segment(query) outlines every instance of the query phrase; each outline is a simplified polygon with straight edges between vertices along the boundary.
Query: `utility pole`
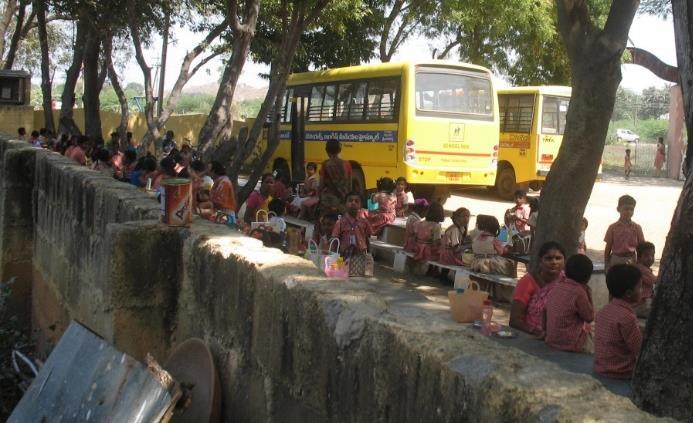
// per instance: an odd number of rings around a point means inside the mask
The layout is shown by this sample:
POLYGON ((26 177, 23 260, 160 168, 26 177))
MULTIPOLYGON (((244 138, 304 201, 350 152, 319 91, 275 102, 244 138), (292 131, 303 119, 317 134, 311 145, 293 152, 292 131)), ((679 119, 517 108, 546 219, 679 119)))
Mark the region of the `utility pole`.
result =
POLYGON ((171 14, 167 13, 165 19, 165 27, 163 35, 162 46, 162 50, 161 57, 159 87, 158 91, 157 112, 157 116, 161 115, 163 108, 164 91, 165 77, 166 68, 167 50, 169 38, 170 24, 170 15, 171 14))

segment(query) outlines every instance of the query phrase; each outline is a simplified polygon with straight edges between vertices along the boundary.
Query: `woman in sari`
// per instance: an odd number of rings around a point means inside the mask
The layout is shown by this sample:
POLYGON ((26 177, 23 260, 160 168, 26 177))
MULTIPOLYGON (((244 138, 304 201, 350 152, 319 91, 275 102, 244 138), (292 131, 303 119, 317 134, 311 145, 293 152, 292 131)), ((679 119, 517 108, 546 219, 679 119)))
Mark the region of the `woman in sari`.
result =
POLYGON ((543 244, 538 251, 541 262, 537 274, 529 272, 518 281, 514 291, 509 324, 515 328, 540 337, 544 337, 544 317, 547 295, 555 285, 555 282, 564 278, 565 252, 563 248, 559 243, 551 241, 543 244))
POLYGON ((349 162, 341 159, 339 155, 341 148, 339 141, 331 140, 326 143, 326 149, 329 159, 323 162, 320 172, 319 182, 320 214, 322 215, 335 213, 340 214, 344 214, 344 206, 347 194, 351 193, 352 185, 352 169, 349 162))

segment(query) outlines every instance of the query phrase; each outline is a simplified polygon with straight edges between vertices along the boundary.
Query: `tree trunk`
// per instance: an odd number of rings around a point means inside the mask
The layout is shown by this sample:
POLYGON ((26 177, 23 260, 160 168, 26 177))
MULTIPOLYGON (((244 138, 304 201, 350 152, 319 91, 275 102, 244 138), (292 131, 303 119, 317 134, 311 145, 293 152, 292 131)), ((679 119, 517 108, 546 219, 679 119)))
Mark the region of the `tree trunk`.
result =
POLYGON ((186 55, 183 60, 179 74, 175 84, 166 102, 166 105, 159 116, 157 122, 157 127, 161 130, 165 125, 168 120, 175 109, 183 89, 185 85, 196 72, 210 60, 218 55, 218 53, 213 53, 203 59, 191 70, 192 63, 209 45, 212 41, 222 34, 229 24, 224 20, 208 34, 206 38, 190 51, 186 55))
POLYGON ((106 63, 109 80, 116 94, 120 105, 121 113, 120 123, 118 128, 118 132, 122 151, 127 141, 127 132, 129 121, 129 108, 127 98, 119 82, 118 76, 114 67, 112 60, 112 38, 109 38, 104 44, 104 59, 106 63))
POLYGON ((155 154, 159 154, 161 150, 160 142, 161 138, 159 130, 154 117, 154 99, 151 72, 151 67, 149 67, 144 56, 142 45, 142 41, 136 17, 134 14, 135 9, 133 4, 134 0, 130 0, 127 6, 130 11, 129 25, 138 64, 143 74, 145 94, 145 118, 147 125, 148 131, 142 141, 141 147, 144 152, 148 151, 150 144, 155 142, 155 154))
POLYGON ((50 75, 50 67, 49 50, 46 23, 46 5, 45 0, 35 0, 33 6, 37 15, 39 40, 41 52, 41 77, 42 79, 41 86, 43 98, 43 106, 45 123, 44 127, 54 133, 55 128, 53 120, 52 107, 52 87, 50 75))
POLYGON ((101 122, 100 117, 100 102, 99 97, 101 89, 100 84, 101 79, 99 69, 99 64, 101 40, 99 35, 94 28, 89 28, 86 40, 84 54, 84 92, 83 97, 85 125, 85 134, 93 138, 102 136, 101 122))
MULTIPOLYGON (((654 299, 653 308, 647 323, 644 343, 633 378, 634 400, 643 409, 657 415, 669 416, 684 421, 693 421, 693 410, 690 406, 690 401, 693 396, 693 356, 691 350, 693 343, 690 333, 693 328, 693 234, 693 182, 690 159, 693 155, 693 143, 688 142, 686 163, 687 177, 674 216, 661 261, 657 293, 654 299)), ((684 0, 672 0, 672 5, 678 65, 682 83, 684 109, 688 133, 693 132, 693 88, 691 84, 693 73, 693 4, 684 0)))
POLYGON ((220 86, 212 108, 200 131, 198 138, 198 148, 202 151, 204 156, 209 156, 210 149, 232 122, 230 112, 238 80, 247 58, 251 43, 254 37, 259 9, 259 1, 253 0, 246 6, 245 24, 241 24, 237 16, 237 1, 231 1, 227 3, 227 18, 233 32, 233 51, 231 59, 226 65, 220 86))
MULTIPOLYGON (((279 50, 280 54, 277 63, 277 71, 272 73, 272 78, 264 101, 245 142, 240 144, 233 158, 230 168, 229 175, 232 181, 236 184, 240 168, 257 146, 268 114, 272 108, 278 113, 281 108, 281 97, 284 92, 293 61, 306 21, 301 13, 289 25, 279 50)), ((272 132, 277 138, 269 138, 267 148, 263 153, 260 160, 251 173, 246 184, 239 192, 237 198, 237 203, 242 204, 253 190, 266 166, 279 144, 278 129, 273 128, 272 132)), ((278 126, 279 118, 275 115, 272 119, 273 126, 278 126)))
POLYGON ((15 29, 10 42, 9 48, 5 57, 3 67, 6 71, 12 69, 21 37, 23 28, 27 4, 27 1, 21 1, 19 5, 17 13, 17 17, 15 25, 15 29))
POLYGON ((161 116, 163 109, 165 82, 166 71, 167 53, 169 40, 170 24, 170 14, 166 12, 164 31, 162 37, 162 47, 160 64, 159 81, 157 105, 157 116, 161 116))
POLYGON ((71 66, 67 69, 65 82, 61 99, 62 103, 61 107, 59 125, 59 132, 76 135, 82 134, 74 121, 73 114, 73 110, 75 103, 75 91, 77 82, 80 74, 83 61, 85 40, 86 36, 86 25, 81 18, 77 22, 75 43, 73 47, 73 56, 71 66))
POLYGON ((558 1, 559 27, 571 63, 573 87, 571 100, 567 115, 565 132, 558 156, 551 169, 541 194, 541 207, 532 255, 531 268, 536 271, 539 264, 538 250, 545 241, 556 241, 562 244, 569 256, 576 252, 582 218, 596 178, 604 147, 609 122, 615 101, 616 91, 621 79, 620 58, 626 45, 627 35, 639 2, 635 0, 613 2, 605 28, 601 30, 592 25, 585 1, 558 1))
POLYGON ((0 17, 0 34, 2 34, 2 37, 0 37, 0 58, 4 55, 6 40, 8 39, 7 32, 11 22, 14 15, 17 10, 17 0, 8 0, 5 2, 5 7, 2 11, 2 15, 0 17))

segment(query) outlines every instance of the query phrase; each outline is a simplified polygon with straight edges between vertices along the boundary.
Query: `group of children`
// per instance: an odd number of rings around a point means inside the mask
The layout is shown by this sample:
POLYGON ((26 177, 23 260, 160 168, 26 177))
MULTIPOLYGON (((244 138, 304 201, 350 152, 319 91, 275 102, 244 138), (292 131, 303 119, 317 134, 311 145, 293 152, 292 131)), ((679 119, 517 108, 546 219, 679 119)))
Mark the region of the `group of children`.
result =
POLYGON ((641 227, 631 220, 636 202, 631 196, 623 195, 618 202, 619 220, 608 227, 605 237, 605 264, 607 268, 606 283, 611 301, 595 315, 589 283, 593 268, 591 260, 586 255, 578 254, 568 258, 565 267, 565 277, 552 284, 546 299, 544 325, 546 343, 552 347, 561 350, 594 354, 594 371, 600 375, 617 378, 629 378, 632 374, 641 346, 642 336, 638 317, 648 317, 656 279, 651 267, 654 263, 655 245, 644 240, 641 227))

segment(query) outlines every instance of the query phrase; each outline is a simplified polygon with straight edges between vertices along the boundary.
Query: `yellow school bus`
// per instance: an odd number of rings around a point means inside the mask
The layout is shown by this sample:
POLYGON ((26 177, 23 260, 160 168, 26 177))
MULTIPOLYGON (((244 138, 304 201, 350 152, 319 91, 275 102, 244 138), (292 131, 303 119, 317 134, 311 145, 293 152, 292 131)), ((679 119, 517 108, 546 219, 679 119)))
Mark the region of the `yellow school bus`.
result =
MULTIPOLYGON (((332 139, 340 140, 342 148, 341 157, 352 163, 354 189, 362 192, 375 187, 377 179, 384 176, 395 178, 404 176, 416 192, 444 198, 449 185, 493 185, 495 181, 499 146, 499 118, 493 77, 489 70, 475 65, 438 61, 425 62, 389 63, 366 65, 295 74, 290 76, 281 116, 280 144, 270 163, 271 168, 290 172, 292 150, 291 131, 297 131, 298 121, 303 122, 302 133, 304 163, 326 161, 325 142, 332 139), (291 120, 293 103, 295 107, 293 127, 291 120)), ((294 164, 291 169, 301 169, 294 164)))
POLYGON ((516 87, 497 90, 500 115, 500 148, 496 189, 501 198, 511 199, 516 189, 530 187, 537 190, 541 187, 558 153, 562 141, 571 93, 571 87, 561 86, 538 86, 534 87, 516 87))

